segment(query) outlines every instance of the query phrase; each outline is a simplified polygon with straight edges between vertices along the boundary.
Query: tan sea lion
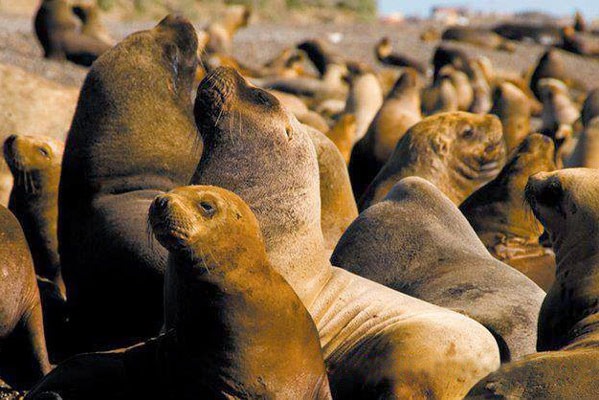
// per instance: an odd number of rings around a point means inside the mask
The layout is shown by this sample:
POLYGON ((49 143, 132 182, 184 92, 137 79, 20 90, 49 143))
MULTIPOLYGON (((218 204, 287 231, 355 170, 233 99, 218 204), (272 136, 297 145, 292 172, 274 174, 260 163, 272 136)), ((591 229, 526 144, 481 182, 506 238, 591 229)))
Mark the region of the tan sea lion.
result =
POLYGON ((493 106, 491 113, 499 117, 503 126, 504 138, 506 145, 508 155, 529 135, 531 128, 531 109, 529 100, 523 92, 516 86, 508 82, 504 82, 496 88, 493 94, 493 106))
POLYGON ((244 5, 234 5, 226 8, 224 17, 220 20, 212 23, 205 29, 209 36, 209 40, 205 50, 209 53, 219 52, 227 54, 232 54, 233 37, 237 30, 243 27, 247 26, 251 13, 250 9, 244 5))
POLYGON ((352 148, 353 139, 356 134, 356 126, 355 117, 351 114, 344 114, 326 134, 326 135, 336 146, 340 152, 346 164, 349 164, 352 148))
POLYGON ((16 389, 27 389, 44 375, 50 371, 51 367, 48 358, 44 334, 42 311, 32 258, 22 229, 18 221, 9 210, 0 205, 0 268, 2 275, 0 282, 0 341, 0 378, 16 389))
POLYGON ((550 138, 540 134, 532 134, 524 139, 518 146, 511 158, 496 178, 472 194, 460 205, 460 209, 487 249, 494 257, 518 270, 531 279, 544 290, 548 290, 555 280, 555 256, 539 243, 539 237, 542 232, 541 224, 531 215, 524 201, 524 190, 529 176, 542 171, 552 171, 556 169, 554 161, 555 148, 550 138))
POLYGON ((480 63, 475 60, 470 62, 470 67, 474 75, 470 78, 470 82, 473 93, 473 98, 468 111, 477 114, 485 114, 489 112, 493 106, 492 97, 492 91, 490 82, 482 68, 480 63))
POLYGON ((422 113, 429 116, 441 113, 452 112, 458 111, 458 95, 455 87, 448 75, 440 75, 438 79, 434 81, 432 86, 424 89, 422 92, 422 113))
POLYGON ((329 65, 345 65, 345 60, 341 56, 331 49, 328 43, 321 39, 312 39, 300 43, 296 46, 298 50, 303 51, 314 65, 314 66, 322 78, 327 71, 329 65))
POLYGON ((407 55, 395 53, 392 52, 392 45, 389 37, 384 37, 375 45, 375 54, 378 60, 385 65, 397 67, 408 67, 413 69, 425 76, 428 74, 428 67, 424 64, 407 55))
POLYGON ((356 120, 356 133, 352 143, 356 142, 363 138, 376 115, 383 104, 383 94, 380 82, 374 72, 369 70, 364 70, 351 77, 350 87, 344 112, 345 113, 354 115, 356 120))
POLYGON ((461 27, 451 27, 445 30, 441 36, 442 40, 450 40, 468 43, 478 46, 487 48, 512 52, 516 50, 515 44, 505 39, 501 36, 494 32, 486 29, 460 26, 461 27))
POLYGON ((537 97, 539 99, 541 99, 541 91, 539 85, 540 81, 545 78, 553 78, 564 82, 568 81, 568 76, 567 78, 563 57, 559 51, 555 49, 548 49, 539 59, 533 72, 530 79, 530 88, 537 97))
POLYGON ((556 281, 547 295, 540 313, 539 328, 538 353, 505 365, 482 380, 470 392, 466 399, 572 399, 591 400, 597 397, 596 375, 599 370, 599 356, 597 324, 597 306, 599 295, 596 279, 598 273, 596 248, 599 216, 599 210, 597 206, 599 171, 592 169, 565 169, 548 173, 542 172, 532 176, 526 188, 526 197, 534 212, 551 236, 557 262, 556 281))
POLYGON ((451 309, 459 311, 483 324, 495 337, 500 348, 502 361, 510 361, 535 352, 536 332, 536 323, 544 292, 535 284, 523 275, 492 257, 458 209, 444 194, 428 181, 418 177, 408 177, 398 182, 382 201, 362 212, 346 231, 336 247, 331 259, 334 264, 406 294, 451 309))
POLYGON ((79 24, 69 4, 66 0, 43 0, 37 13, 34 22, 36 35, 43 48, 45 57, 53 59, 66 59, 75 63, 86 66, 90 66, 97 58, 111 47, 109 44, 90 36, 82 34, 79 30, 79 24))
POLYGON ((361 196, 391 155, 397 143, 410 128, 422 119, 420 93, 421 83, 416 71, 408 69, 399 78, 386 98, 384 103, 371 123, 365 136, 354 145, 348 167, 354 193, 357 199, 361 196))
POLYGON ((393 154, 372 182, 359 202, 359 209, 363 210, 383 199, 392 187, 403 178, 410 176, 419 176, 428 180, 436 186, 457 205, 479 188, 494 178, 501 170, 505 162, 506 154, 501 124, 497 117, 490 115, 478 115, 461 112, 439 114, 426 118, 411 128, 397 144, 393 154))
POLYGON ((265 240, 267 255, 274 268, 289 282, 311 314, 319 331, 332 392, 337 398, 381 398, 434 397, 444 399, 460 398, 478 377, 498 366, 498 351, 492 336, 477 323, 461 315, 415 299, 331 266, 321 230, 318 159, 312 142, 304 127, 269 94, 250 85, 233 70, 223 68, 213 72, 199 87, 195 105, 196 119, 206 146, 194 182, 221 186, 238 194, 255 213, 265 240), (233 120, 241 122, 245 130, 232 129, 230 124, 233 120))
POLYGON ((73 8, 74 13, 82 22, 81 33, 85 35, 101 41, 111 46, 117 43, 102 23, 99 8, 96 4, 88 3, 78 3, 73 8))
POLYGON ((581 121, 586 128, 592 119, 599 116, 599 89, 595 89, 590 91, 588 95, 583 104, 581 112, 581 121))
POLYGON ((147 209, 155 196, 175 187, 188 184, 201 155, 202 143, 193 119, 191 104, 191 90, 197 63, 197 36, 192 25, 185 19, 168 15, 153 29, 132 34, 95 62, 85 80, 65 146, 59 190, 59 250, 68 297, 74 337, 70 344, 75 352, 127 346, 156 334, 162 325, 162 288, 167 252, 161 245, 148 239, 146 221, 147 209))
POLYGON ((166 398, 189 399, 259 398, 270 399, 331 399, 326 373, 316 327, 305 307, 289 285, 269 263, 258 223, 248 206, 234 194, 218 187, 193 186, 179 188, 157 197, 150 207, 149 220, 155 237, 169 252, 165 290, 167 333, 156 339, 120 352, 88 354, 77 356, 60 365, 28 394, 27 399, 41 399, 44 392, 55 392, 64 400, 109 398, 114 399, 162 399, 166 398))
POLYGON ((564 166, 567 168, 579 167, 590 168, 599 168, 599 117, 595 117, 588 122, 578 139, 575 147, 571 155, 564 160, 564 166))
POLYGON ((470 57, 462 50, 442 44, 436 48, 433 57, 432 62, 434 69, 433 79, 436 81, 438 78, 442 68, 447 65, 451 65, 455 69, 465 72, 470 78, 473 74, 470 68, 470 57))

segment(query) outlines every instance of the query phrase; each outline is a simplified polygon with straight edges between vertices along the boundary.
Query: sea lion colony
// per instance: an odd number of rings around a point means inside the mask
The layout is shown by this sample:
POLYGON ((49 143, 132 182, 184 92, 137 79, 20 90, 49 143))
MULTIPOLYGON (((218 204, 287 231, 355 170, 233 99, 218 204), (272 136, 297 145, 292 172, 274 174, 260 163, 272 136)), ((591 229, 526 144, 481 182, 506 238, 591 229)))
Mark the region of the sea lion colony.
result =
MULTIPOLYGON (((169 15, 150 30, 133 33, 114 46, 96 8, 57 0, 44 0, 35 18, 35 29, 46 57, 90 65, 65 142, 43 136, 5 135, 4 156, 13 179, 8 208, 0 206, 0 355, 0 381, 3 398, 82 400, 114 399, 596 399, 599 358, 596 335, 599 289, 596 267, 599 179, 599 115, 596 90, 581 97, 580 84, 566 74, 559 50, 549 49, 526 76, 495 70, 487 58, 473 58, 446 43, 435 50, 430 68, 394 51, 386 37, 373 49, 379 62, 397 71, 381 73, 371 66, 341 56, 323 39, 302 41, 261 67, 236 60, 231 44, 236 30, 248 25, 250 10, 236 7, 201 32, 183 17, 169 15)), ((528 30, 506 25, 493 31, 455 28, 442 36, 511 52, 528 30)), ((571 48, 591 50, 571 44, 586 26, 578 14, 576 28, 563 34, 571 48)))

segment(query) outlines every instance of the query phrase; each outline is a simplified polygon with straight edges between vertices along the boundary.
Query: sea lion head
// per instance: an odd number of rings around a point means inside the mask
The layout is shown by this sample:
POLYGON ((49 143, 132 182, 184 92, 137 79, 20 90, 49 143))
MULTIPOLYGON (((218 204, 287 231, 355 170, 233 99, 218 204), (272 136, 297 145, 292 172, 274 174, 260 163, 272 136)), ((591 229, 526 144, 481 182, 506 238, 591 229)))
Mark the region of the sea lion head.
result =
POLYGON ((562 80, 566 79, 564 61, 561 55, 557 50, 552 48, 546 51, 540 58, 530 80, 530 88, 537 97, 539 99, 541 99, 541 93, 538 84, 541 79, 548 78, 553 78, 562 80))
POLYGON ((520 190, 524 189, 528 177, 539 171, 551 171, 556 168, 554 160, 555 156, 555 147, 551 139, 545 135, 535 133, 528 136, 522 141, 514 152, 513 156, 502 171, 511 178, 515 177, 526 180, 519 185, 520 190))
POLYGON ((491 113, 497 115, 502 121, 504 129, 504 136, 508 153, 515 149, 518 145, 530 131, 531 104, 528 98, 518 87, 509 82, 504 82, 495 88, 493 95, 493 106, 491 113))
POLYGON ((384 36, 377 44, 375 50, 377 57, 381 58, 385 58, 389 56, 391 54, 392 50, 391 42, 389 38, 390 37, 384 36))
POLYGON ((36 179, 42 174, 47 175, 48 173, 59 174, 64 148, 64 144, 57 140, 43 136, 15 135, 11 135, 4 141, 4 157, 11 171, 17 182, 19 182, 21 177, 26 176, 36 179))
POLYGON ((590 121, 594 119, 595 117, 599 116, 599 89, 593 89, 588 95, 584 103, 582 108, 581 115, 582 122, 585 127, 589 125, 590 121))
POLYGON ((257 221, 250 209, 238 196, 224 189, 212 186, 187 186, 174 189, 155 198, 149 209, 149 221, 155 238, 170 252, 180 256, 186 256, 194 260, 201 260, 206 268, 210 265, 220 267, 227 267, 227 261, 232 261, 234 256, 254 250, 254 243, 262 243, 262 239, 257 221))

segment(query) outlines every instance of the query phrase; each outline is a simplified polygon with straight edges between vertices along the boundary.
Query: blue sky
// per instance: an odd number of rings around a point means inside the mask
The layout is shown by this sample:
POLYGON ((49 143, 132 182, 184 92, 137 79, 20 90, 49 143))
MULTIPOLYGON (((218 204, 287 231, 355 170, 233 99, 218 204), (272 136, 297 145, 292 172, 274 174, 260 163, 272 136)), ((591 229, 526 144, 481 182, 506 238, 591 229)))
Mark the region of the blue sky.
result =
POLYGON ((537 9, 555 14, 569 14, 578 8, 587 16, 599 17, 599 0, 466 0, 462 1, 458 0, 438 0, 434 1, 422 0, 379 0, 379 8, 382 13, 388 13, 394 11, 400 11, 407 15, 414 15, 427 16, 432 5, 464 5, 471 6, 476 9, 503 11, 508 10, 512 11, 537 9))

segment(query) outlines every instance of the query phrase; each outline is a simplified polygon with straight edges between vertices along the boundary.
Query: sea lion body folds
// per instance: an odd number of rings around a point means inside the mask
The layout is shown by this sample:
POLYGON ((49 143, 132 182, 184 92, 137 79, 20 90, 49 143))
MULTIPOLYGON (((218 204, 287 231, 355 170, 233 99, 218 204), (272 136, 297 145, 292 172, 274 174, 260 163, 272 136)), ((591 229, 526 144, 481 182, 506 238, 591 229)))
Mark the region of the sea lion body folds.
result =
POLYGON ((241 76, 229 69, 218 69, 208 76, 198 89, 195 108, 197 124, 204 133, 205 151, 193 181, 202 184, 220 185, 238 194, 255 213, 264 236, 268 258, 273 266, 289 282, 309 311, 317 326, 323 348, 333 396, 341 398, 371 397, 434 396, 441 398, 459 398, 483 370, 491 370, 498 365, 498 351, 491 335, 478 324, 463 316, 420 301, 331 266, 321 230, 318 160, 313 144, 304 128, 269 94, 246 83, 241 76), (240 131, 229 127, 240 123, 246 128, 240 131))
POLYGON ((75 115, 66 143, 59 189, 59 248, 72 316, 73 327, 77 337, 79 350, 106 349, 130 345, 158 333, 162 318, 162 280, 167 254, 163 247, 147 238, 146 213, 153 198, 162 192, 188 183, 199 160, 202 144, 193 120, 190 97, 197 61, 196 51, 197 39, 192 25, 184 19, 168 16, 153 29, 132 34, 96 61, 85 80, 75 115))

